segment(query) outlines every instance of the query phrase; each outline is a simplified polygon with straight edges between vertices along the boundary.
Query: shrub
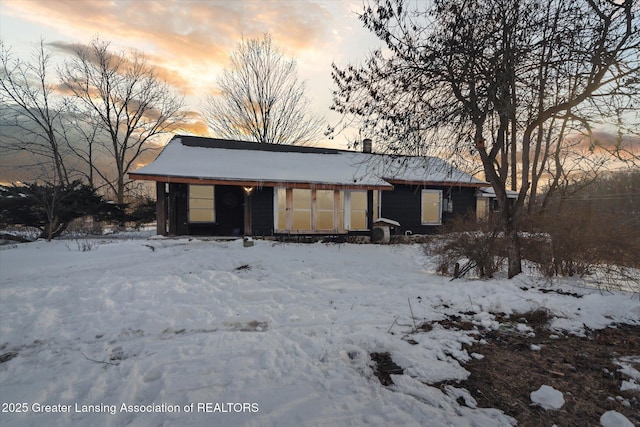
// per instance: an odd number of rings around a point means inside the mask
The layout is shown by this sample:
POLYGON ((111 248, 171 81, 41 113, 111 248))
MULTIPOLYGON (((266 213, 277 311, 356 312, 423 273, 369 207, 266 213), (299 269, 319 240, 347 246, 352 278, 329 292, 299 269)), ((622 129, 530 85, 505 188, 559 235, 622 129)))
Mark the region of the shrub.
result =
MULTIPOLYGON (((624 288, 640 293, 640 229, 637 217, 625 212, 616 213, 596 210, 586 205, 574 204, 560 211, 548 212, 523 219, 522 228, 520 235, 522 259, 532 262, 544 276, 591 276, 590 281, 603 288, 624 288)), ((490 277, 501 269, 506 253, 506 246, 503 236, 492 222, 478 222, 471 218, 454 220, 440 230, 442 234, 434 235, 425 247, 428 254, 437 256, 437 272, 459 278, 473 269, 479 277, 490 277)))
POLYGON ((33 183, 22 186, 6 186, 0 187, 0 226, 18 225, 34 227, 40 230, 40 237, 49 240, 57 237, 64 232, 73 220, 89 215, 93 216, 100 220, 119 220, 124 213, 121 206, 105 200, 90 187, 77 181, 67 185, 59 185, 48 183, 43 184, 33 183))
POLYGON ((442 234, 435 236, 433 240, 426 245, 426 250, 429 254, 438 255, 438 264, 437 269, 438 273, 455 277, 462 277, 473 269, 480 278, 491 277, 502 268, 505 251, 504 240, 497 230, 494 224, 485 222, 479 223, 473 219, 461 218, 452 221, 441 229, 442 234))
POLYGON ((529 227, 548 236, 551 243, 550 253, 552 257, 541 260, 540 264, 547 264, 544 268, 554 275, 567 276, 592 274, 595 266, 613 265, 630 268, 640 268, 640 232, 628 222, 614 214, 599 212, 594 212, 588 209, 573 209, 554 213, 546 213, 530 220, 529 227))
POLYGON ((143 197, 130 205, 126 218, 127 221, 133 223, 136 229, 139 229, 142 225, 156 221, 156 201, 148 197, 143 197))

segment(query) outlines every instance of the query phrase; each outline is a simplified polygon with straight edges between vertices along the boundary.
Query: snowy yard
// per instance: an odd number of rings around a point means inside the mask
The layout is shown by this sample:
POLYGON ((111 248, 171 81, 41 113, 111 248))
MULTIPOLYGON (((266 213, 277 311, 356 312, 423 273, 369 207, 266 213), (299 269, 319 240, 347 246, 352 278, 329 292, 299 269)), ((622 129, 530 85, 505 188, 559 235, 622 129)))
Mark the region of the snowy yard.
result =
MULTIPOLYGON (((254 247, 244 247, 241 240, 225 242, 182 239, 138 239, 134 240, 99 240, 84 247, 73 241, 38 242, 0 247, 0 425, 5 426, 47 425, 220 426, 509 426, 516 421, 497 409, 474 408, 473 399, 462 388, 429 386, 444 380, 464 380, 469 372, 460 364, 473 358, 462 346, 477 341, 476 331, 444 328, 435 323, 432 330, 412 334, 413 327, 457 315, 479 327, 498 328, 495 313, 514 314, 546 307, 555 317, 551 325, 559 336, 618 323, 640 324, 640 299, 629 294, 602 292, 580 286, 579 280, 550 283, 521 275, 512 280, 454 280, 434 275, 435 266, 418 245, 283 244, 257 240, 254 247), (370 353, 388 353, 405 372, 392 377, 394 384, 385 388, 374 374, 370 353), (567 293, 541 292, 551 286, 567 293)), ((558 391, 539 383, 531 402, 552 409, 562 404, 558 391)), ((603 417, 603 426, 625 426, 617 411, 603 417)), ((628 387, 638 387, 637 369, 624 365, 629 373, 628 387)), ((531 333, 524 324, 517 331, 531 333)))

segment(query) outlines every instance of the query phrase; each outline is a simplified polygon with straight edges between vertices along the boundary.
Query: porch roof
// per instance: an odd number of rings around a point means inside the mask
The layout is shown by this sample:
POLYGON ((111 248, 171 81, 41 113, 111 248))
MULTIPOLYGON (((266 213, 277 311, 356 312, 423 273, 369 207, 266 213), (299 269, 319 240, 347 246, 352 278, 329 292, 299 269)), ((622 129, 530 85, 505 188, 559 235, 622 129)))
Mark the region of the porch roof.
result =
POLYGON ((431 157, 395 157, 341 150, 307 147, 285 146, 266 146, 262 144, 185 136, 175 136, 153 162, 129 174, 130 178, 135 179, 171 182, 260 186, 286 186, 302 188, 358 188, 392 190, 394 186, 389 182, 402 183, 432 183, 484 186, 485 183, 455 168, 443 160, 431 157))
MULTIPOLYGON (((496 194, 494 189, 491 187, 481 187, 483 188, 479 188, 477 194, 476 192, 476 197, 487 198, 496 198, 496 194)), ((511 199, 515 199, 518 197, 519 193, 516 191, 510 190, 506 190, 506 192, 507 198, 511 199)))

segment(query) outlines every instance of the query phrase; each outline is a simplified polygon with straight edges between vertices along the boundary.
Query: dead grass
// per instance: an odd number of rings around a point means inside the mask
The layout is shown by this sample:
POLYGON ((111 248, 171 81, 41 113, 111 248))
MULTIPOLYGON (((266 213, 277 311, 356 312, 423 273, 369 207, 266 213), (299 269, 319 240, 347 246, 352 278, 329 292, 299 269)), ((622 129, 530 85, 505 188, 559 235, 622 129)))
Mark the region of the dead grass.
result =
POLYGON ((472 373, 467 380, 456 385, 466 388, 478 402, 478 406, 497 408, 518 420, 518 426, 597 426, 601 415, 610 410, 615 410, 623 414, 636 425, 640 425, 640 393, 632 391, 620 391, 621 382, 626 379, 614 362, 615 358, 640 355, 640 326, 621 325, 597 331, 589 331, 585 337, 571 336, 556 336, 544 327, 548 320, 540 312, 526 317, 528 325, 534 328, 536 337, 500 330, 488 331, 482 334, 486 344, 477 343, 467 348, 467 352, 483 354, 484 358, 471 360, 463 366, 472 373), (542 385, 549 385, 564 393, 565 404, 560 410, 548 411, 531 404, 530 394, 542 385), (532 349, 532 345, 540 346, 539 350, 532 349))
MULTIPOLYGON (((620 391, 622 382, 629 379, 621 371, 615 360, 631 356, 637 361, 640 356, 640 325, 619 324, 600 330, 587 330, 585 336, 559 335, 548 329, 549 322, 554 318, 547 309, 538 309, 527 312, 510 314, 493 313, 500 325, 499 329, 482 329, 462 315, 471 315, 475 313, 462 313, 437 322, 442 327, 460 330, 477 330, 475 344, 466 346, 467 352, 481 354, 482 358, 473 358, 462 365, 470 372, 469 378, 462 382, 446 382, 430 385, 440 387, 444 392, 446 386, 453 385, 467 389, 476 400, 478 407, 497 408, 516 419, 519 426, 531 427, 556 425, 560 427, 577 426, 600 426, 600 416, 611 409, 623 414, 635 425, 640 426, 640 392, 632 390, 620 391), (546 410, 532 403, 530 394, 543 385, 551 386, 563 393, 565 404, 558 410, 546 410), (525 324, 532 329, 518 328, 517 324, 525 324)), ((402 374, 403 369, 392 361, 388 353, 371 353, 375 374, 383 385, 393 384, 389 374, 402 374)), ((428 322, 417 327, 414 334, 429 333, 433 328, 433 324, 428 322)), ((417 344, 415 340, 405 337, 406 342, 417 344)), ((635 369, 640 371, 640 363, 635 362, 635 369)), ((460 398, 459 403, 464 405, 464 400, 460 398)))
MULTIPOLYGON (((475 344, 464 346, 468 353, 483 355, 461 363, 471 374, 464 382, 447 381, 432 385, 443 389, 450 385, 467 389, 476 400, 478 407, 497 408, 516 419, 520 427, 555 426, 559 427, 580 426, 599 426, 602 414, 611 410, 621 413, 635 425, 640 426, 640 392, 636 390, 621 391, 622 382, 629 379, 615 362, 626 357, 625 362, 640 371, 640 325, 619 324, 600 330, 585 330, 585 336, 563 335, 551 331, 548 326, 553 316, 547 309, 540 309, 508 315, 504 313, 493 313, 500 326, 495 329, 484 329, 469 320, 472 312, 451 315, 435 323, 445 328, 461 330, 474 330, 475 344), (559 410, 546 410, 532 403, 530 395, 543 385, 548 385, 562 392, 565 402, 559 410)), ((388 353, 371 353, 371 357, 375 374, 384 386, 393 384, 390 374, 403 374, 403 369, 394 362, 388 353)), ((411 344, 418 343, 410 337, 415 334, 430 333, 433 329, 433 323, 427 322, 417 327, 413 333, 402 338, 411 344)), ((464 399, 458 399, 461 405, 465 404, 464 399)))

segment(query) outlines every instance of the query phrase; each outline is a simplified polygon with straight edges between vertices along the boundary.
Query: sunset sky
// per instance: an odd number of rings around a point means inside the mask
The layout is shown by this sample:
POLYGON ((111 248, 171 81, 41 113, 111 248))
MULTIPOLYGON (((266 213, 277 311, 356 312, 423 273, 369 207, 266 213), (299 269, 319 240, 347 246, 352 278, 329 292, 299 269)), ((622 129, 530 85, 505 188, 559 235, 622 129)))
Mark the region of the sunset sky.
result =
MULTIPOLYGON (((229 55, 241 38, 259 37, 268 32, 287 56, 297 59, 299 77, 307 83, 307 95, 312 101, 313 111, 327 118, 327 124, 336 125, 340 117, 329 111, 332 89, 331 66, 333 62, 342 67, 362 62, 371 50, 379 46, 381 42, 363 27, 357 16, 364 6, 361 0, 0 0, 0 37, 16 57, 29 60, 41 37, 54 54, 55 61, 62 64, 73 44, 89 44, 94 37, 110 42, 113 50, 137 49, 145 54, 161 78, 169 82, 177 92, 185 95, 187 109, 195 113, 203 110, 206 95, 214 92, 217 78, 227 64, 229 55)), ((0 173, 5 180, 27 179, 25 170, 19 171, 19 162, 10 159, 0 160, 0 173)), ((596 124, 595 130, 599 131, 599 144, 612 147, 618 139, 614 125, 596 124)), ((336 136, 334 140, 322 139, 314 145, 346 148, 349 141, 358 138, 354 129, 336 136)), ((633 134, 622 137, 626 149, 637 154, 640 149, 640 136, 633 134)), ((196 135, 206 135, 207 129, 202 120, 195 120, 188 129, 196 135)), ((638 123, 638 109, 630 118, 632 123, 638 123)), ((141 165, 152 159, 145 157, 140 159, 141 165)), ((589 142, 585 139, 585 149, 589 148, 589 142)))
MULTIPOLYGON (((268 32, 285 54, 297 60, 299 77, 307 82, 307 93, 316 112, 332 120, 329 110, 333 85, 330 74, 332 61, 342 66, 361 61, 367 52, 379 44, 377 39, 363 28, 356 15, 363 7, 359 0, 87 0, 0 0, 0 37, 16 56, 27 59, 41 38, 48 44, 60 62, 64 59, 70 45, 76 43, 88 44, 95 36, 110 43, 115 50, 134 48, 145 53, 149 61, 155 64, 160 76, 186 96, 187 108, 200 112, 206 94, 213 90, 217 76, 226 64, 230 52, 241 38, 259 37, 268 32)), ((334 142, 319 141, 320 145, 331 144, 346 148, 346 138, 338 136, 334 142)))

